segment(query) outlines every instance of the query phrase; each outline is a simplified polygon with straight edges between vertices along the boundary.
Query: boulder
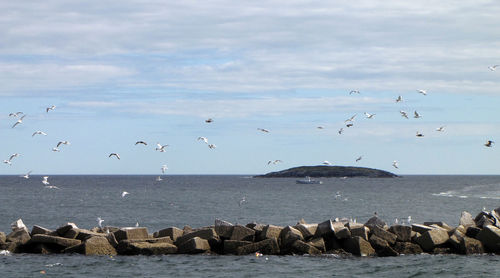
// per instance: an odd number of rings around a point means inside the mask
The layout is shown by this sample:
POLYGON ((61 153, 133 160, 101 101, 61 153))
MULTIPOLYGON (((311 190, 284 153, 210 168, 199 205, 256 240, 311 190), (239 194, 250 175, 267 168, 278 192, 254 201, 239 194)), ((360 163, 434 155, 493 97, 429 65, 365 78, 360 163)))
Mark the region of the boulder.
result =
POLYGON ((281 241, 280 246, 282 249, 286 249, 290 248, 293 243, 297 240, 304 240, 302 233, 298 230, 290 226, 286 226, 281 232, 280 237, 281 241))
POLYGON ((469 212, 465 211, 464 210, 461 214, 460 220, 459 221, 459 225, 461 225, 465 227, 466 228, 470 226, 475 226, 475 224, 474 220, 469 212))
POLYGON ((116 249, 112 246, 106 238, 101 236, 89 237, 85 242, 78 245, 66 248, 63 252, 66 253, 77 253, 85 255, 116 255, 117 253, 116 249))
POLYGON ((419 237, 414 240, 421 246, 424 251, 432 251, 435 247, 440 247, 448 241, 449 237, 447 231, 443 230, 436 229, 432 229, 424 233, 419 237))
POLYGON ((20 247, 20 252, 24 253, 45 254, 43 255, 50 254, 56 254, 61 252, 64 248, 63 246, 47 243, 37 243, 31 242, 27 244, 20 247))
POLYGON ((158 236, 156 237, 164 237, 169 236, 174 242, 180 237, 183 235, 183 230, 180 229, 176 227, 168 227, 170 228, 163 229, 158 232, 158 236))
POLYGON ((146 242, 149 243, 165 243, 174 244, 174 243, 171 238, 167 236, 167 237, 152 238, 142 239, 138 239, 122 240, 122 241, 130 243, 146 242))
POLYGON ((210 247, 211 246, 218 249, 219 247, 220 242, 221 242, 219 237, 213 228, 204 228, 184 235, 180 237, 175 241, 175 245, 176 245, 180 248, 185 243, 196 237, 206 240, 210 243, 210 247))
POLYGON ((430 230, 434 229, 433 227, 425 226, 427 225, 417 224, 413 224, 411 225, 412 231, 422 234, 430 230))
POLYGON ((177 245, 178 249, 178 253, 185 254, 193 254, 204 253, 210 251, 210 245, 208 241, 208 240, 198 237, 193 237, 183 241, 177 245))
POLYGON ((451 248, 439 247, 435 248, 431 251, 431 254, 438 255, 444 255, 451 254, 453 253, 451 248))
POLYGON ((230 238, 233 230, 234 225, 231 223, 223 220, 217 219, 215 219, 215 225, 214 227, 216 232, 221 238, 228 239, 230 238))
POLYGON ((318 224, 315 236, 328 237, 332 236, 334 233, 333 222, 330 220, 328 220, 318 224))
POLYGON ((371 229, 376 226, 377 226, 383 229, 386 228, 387 228, 387 224, 381 219, 377 216, 373 216, 365 223, 365 227, 366 226, 371 229))
POLYGON ((394 245, 396 241, 397 237, 396 235, 383 229, 378 226, 374 226, 370 231, 371 231, 372 235, 375 235, 383 239, 389 243, 390 245, 394 245))
POLYGON ((313 246, 317 249, 322 252, 326 252, 326 247, 324 239, 321 237, 317 237, 319 238, 314 238, 307 242, 309 244, 313 246))
MULTIPOLYGON (((112 233, 104 233, 94 232, 90 230, 85 229, 81 229, 77 228, 79 229, 73 229, 69 231, 75 230, 73 231, 76 233, 77 233, 76 239, 78 239, 84 241, 92 237, 107 237, 107 235, 115 235, 112 233)), ((65 235, 69 235, 68 233, 65 235)))
POLYGON ((477 236, 481 230, 481 228, 474 226, 470 226, 468 227, 467 227, 465 235, 472 238, 477 238, 477 236))
POLYGON ((226 254, 237 254, 237 249, 242 246, 243 246, 254 243, 249 241, 230 240, 224 240, 223 243, 223 253, 226 254))
POLYGON ((348 223, 348 227, 350 231, 352 237, 357 236, 359 236, 366 240, 368 240, 369 228, 364 226, 365 225, 361 224, 349 226, 349 224, 348 223))
POLYGON ((431 222, 424 222, 424 224, 425 226, 438 227, 446 230, 449 231, 453 230, 453 227, 450 226, 444 222, 440 221, 435 221, 431 222))
POLYGON ((67 232, 71 229, 74 228, 79 228, 73 223, 69 222, 65 224, 56 229, 57 235, 61 236, 62 237, 67 232))
POLYGON ((40 226, 34 225, 32 229, 31 234, 32 236, 36 234, 42 234, 49 235, 53 234, 54 231, 50 230, 40 226))
POLYGON ((468 255, 473 254, 480 254, 484 253, 484 248, 482 242, 476 239, 468 237, 463 237, 460 243, 460 251, 464 254, 468 255))
POLYGON ((25 244, 32 238, 27 230, 28 229, 20 228, 13 231, 6 236, 6 242, 15 242, 21 244, 25 244))
POLYGON ((397 252, 401 254, 419 254, 423 253, 423 251, 421 247, 417 244, 409 242, 396 242, 393 249, 397 252))
POLYGON ((258 235, 257 240, 260 241, 268 239, 275 239, 278 241, 280 235, 282 230, 283 230, 283 227, 276 226, 272 225, 266 225, 263 229, 261 233, 258 235))
POLYGON ((193 232, 193 230, 189 225, 185 225, 183 228, 183 235, 185 235, 193 232))
POLYGON ((76 239, 78 237, 79 233, 78 228, 73 228, 69 229, 64 235, 61 236, 63 237, 71 239, 76 239))
POLYGON ((345 240, 344 245, 344 249, 348 252, 354 255, 361 256, 371 256, 376 254, 375 250, 372 247, 369 242, 365 240, 358 236, 345 240))
POLYGON ((301 254, 318 255, 322 254, 320 253, 322 252, 313 246, 300 240, 295 240, 297 241, 294 241, 291 247, 291 248, 294 253, 301 254))
POLYGON ((346 228, 342 222, 333 222, 332 224, 334 232, 334 236, 338 239, 346 239, 351 237, 351 235, 350 231, 347 227, 346 228))
POLYGON ((254 241, 255 234, 254 230, 241 225, 236 225, 235 227, 234 225, 230 236, 230 240, 243 241, 254 241))
POLYGON ((114 232, 114 235, 117 241, 135 239, 144 239, 149 238, 149 235, 146 227, 125 227, 125 228, 118 229, 120 230, 114 232))
POLYGON ((137 241, 137 242, 126 240, 124 240, 119 242, 117 249, 118 254, 123 255, 158 255, 175 254, 178 250, 177 246, 170 243, 164 242, 156 242, 152 243, 145 241, 137 241))
POLYGON ((258 252, 268 255, 276 255, 280 253, 278 242, 275 238, 269 238, 264 240, 250 244, 238 247, 237 250, 237 255, 243 255, 258 252))
POLYGON ((398 256, 399 254, 394 249, 390 247, 387 241, 375 235, 372 235, 369 241, 370 245, 374 248, 378 256, 384 257, 391 256, 398 256))
POLYGON ((81 241, 76 239, 70 239, 62 237, 41 234, 37 234, 32 237, 30 241, 34 243, 39 243, 54 244, 59 246, 66 247, 65 248, 77 245, 81 243, 81 241))
POLYGON ((410 226, 398 225, 394 225, 389 228, 389 232, 390 232, 396 235, 396 241, 406 242, 410 242, 411 240, 411 235, 412 229, 410 226))
POLYGON ((118 240, 117 242, 115 235, 114 237, 114 233, 107 233, 105 237, 111 245, 112 246, 115 248, 116 248, 118 244, 118 240))
POLYGON ((466 235, 457 230, 455 230, 450 236, 448 241, 456 251, 461 252, 461 243, 463 240, 465 236, 466 235))
POLYGON ((0 232, 0 244, 5 244, 6 242, 6 234, 4 232, 0 232))
POLYGON ((318 224, 309 224, 299 223, 301 224, 297 224, 294 228, 295 228, 301 232, 305 240, 313 237, 316 233, 317 227, 318 229, 318 224))
POLYGON ((488 214, 479 214, 477 218, 476 216, 475 222, 478 227, 482 227, 483 228, 488 225, 493 225, 495 224, 493 218, 488 214))
POLYGON ((500 253, 500 229, 492 225, 487 225, 478 233, 477 238, 483 245, 485 247, 486 251, 491 252, 500 253))

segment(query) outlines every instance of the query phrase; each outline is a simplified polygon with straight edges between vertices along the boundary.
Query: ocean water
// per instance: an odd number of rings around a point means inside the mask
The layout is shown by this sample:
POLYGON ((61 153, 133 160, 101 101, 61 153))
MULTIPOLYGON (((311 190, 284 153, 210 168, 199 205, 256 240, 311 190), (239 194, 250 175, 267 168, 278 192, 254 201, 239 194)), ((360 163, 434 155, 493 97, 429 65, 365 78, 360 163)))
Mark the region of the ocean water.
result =
MULTIPOLYGON (((363 223, 376 213, 389 224, 406 221, 410 215, 414 224, 429 221, 443 221, 451 225, 457 225, 462 211, 466 210, 475 215, 484 208, 490 210, 500 206, 500 176, 409 176, 387 179, 351 178, 325 178, 322 185, 300 185, 292 178, 265 179, 242 176, 165 176, 163 181, 155 181, 156 176, 51 176, 48 181, 61 189, 47 189, 41 184, 42 176, 32 176, 28 180, 15 176, 0 176, 0 231, 9 232, 11 223, 21 217, 30 230, 34 224, 53 229, 71 221, 83 228, 97 227, 97 217, 104 219, 103 225, 126 227, 138 224, 152 232, 172 226, 181 228, 186 225, 197 227, 212 225, 216 217, 233 223, 246 224, 252 222, 280 225, 295 225, 301 218, 310 223, 321 222, 331 218, 344 217, 363 223), (124 198, 120 197, 123 191, 130 192, 124 198)), ((484 255, 470 256, 448 255, 417 255, 388 258, 369 258, 329 256, 234 256, 200 255, 136 256, 132 257, 116 256, 87 257, 78 255, 49 255, 16 254, 9 256, 0 256, 0 277, 109 277, 252 277, 258 276, 301 277, 329 276, 342 277, 383 277, 394 275, 401 277, 427 277, 434 274, 443 277, 498 277, 500 273, 500 256, 484 255)))

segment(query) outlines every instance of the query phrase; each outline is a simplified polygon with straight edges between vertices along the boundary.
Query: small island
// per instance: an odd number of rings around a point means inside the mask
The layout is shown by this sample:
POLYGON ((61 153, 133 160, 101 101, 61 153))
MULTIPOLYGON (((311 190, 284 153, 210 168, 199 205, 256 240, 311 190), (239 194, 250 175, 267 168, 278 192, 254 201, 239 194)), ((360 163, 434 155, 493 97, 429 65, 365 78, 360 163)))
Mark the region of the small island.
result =
POLYGON ((305 176, 314 177, 358 177, 381 178, 385 178, 398 177, 396 174, 389 172, 381 170, 369 168, 362 167, 344 166, 300 166, 280 171, 268 173, 264 175, 259 175, 255 177, 265 178, 284 177, 307 177, 305 176))

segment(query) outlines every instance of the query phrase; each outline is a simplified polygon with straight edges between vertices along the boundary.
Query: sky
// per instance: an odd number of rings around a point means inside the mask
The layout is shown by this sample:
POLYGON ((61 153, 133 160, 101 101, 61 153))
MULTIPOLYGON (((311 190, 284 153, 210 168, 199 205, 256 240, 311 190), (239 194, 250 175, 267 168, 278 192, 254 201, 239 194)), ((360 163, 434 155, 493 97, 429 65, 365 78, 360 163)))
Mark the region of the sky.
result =
POLYGON ((500 174, 500 146, 485 147, 486 140, 500 141, 500 118, 497 113, 500 105, 500 66, 494 71, 487 68, 500 63, 500 3, 494 0, 454 1, 443 0, 399 1, 168 1, 139 0, 108 1, 0 1, 0 113, 0 161, 7 160, 15 153, 21 154, 0 166, 0 175, 20 175, 32 170, 35 175, 64 174, 161 174, 161 165, 168 165, 167 174, 260 174, 303 165, 320 165, 326 160, 333 165, 371 167, 402 174, 500 174), (12 127, 18 118, 8 115, 19 110, 26 115, 22 123, 12 127), (71 145, 61 145, 59 153, 51 150, 58 142, 68 140, 71 145), (164 152, 155 151, 156 143, 169 145, 164 152), (344 121, 355 115, 353 127, 346 127, 344 121), (400 116, 401 109, 409 113, 409 120, 400 116), (214 149, 198 139, 205 136, 214 149), (149 145, 133 145, 138 140, 146 141, 149 145), (38 129, 48 134, 31 136, 38 129), (376 115, 371 119, 366 119, 365 112, 376 115), (107 156, 117 152, 121 159, 107 156), (412 118, 415 110, 422 118, 412 118), (400 168, 391 166, 396 159, 400 168), (267 164, 276 159, 283 163, 267 164), (56 109, 45 112, 53 104, 56 109), (394 102, 401 95, 403 102, 394 102), (444 132, 435 130, 444 125, 444 132), (426 90, 426 96, 417 90, 426 90))

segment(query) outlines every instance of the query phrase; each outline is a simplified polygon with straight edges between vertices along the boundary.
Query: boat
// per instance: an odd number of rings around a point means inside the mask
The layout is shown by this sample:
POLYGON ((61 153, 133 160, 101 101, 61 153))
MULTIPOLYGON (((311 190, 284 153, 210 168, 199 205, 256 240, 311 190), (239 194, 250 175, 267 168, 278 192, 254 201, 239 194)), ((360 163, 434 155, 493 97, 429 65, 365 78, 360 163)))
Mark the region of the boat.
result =
POLYGON ((301 180, 296 180, 296 183, 301 184, 322 184, 322 181, 318 180, 313 180, 308 176, 306 176, 305 179, 301 180))

